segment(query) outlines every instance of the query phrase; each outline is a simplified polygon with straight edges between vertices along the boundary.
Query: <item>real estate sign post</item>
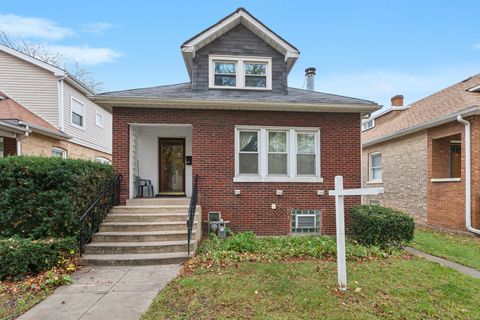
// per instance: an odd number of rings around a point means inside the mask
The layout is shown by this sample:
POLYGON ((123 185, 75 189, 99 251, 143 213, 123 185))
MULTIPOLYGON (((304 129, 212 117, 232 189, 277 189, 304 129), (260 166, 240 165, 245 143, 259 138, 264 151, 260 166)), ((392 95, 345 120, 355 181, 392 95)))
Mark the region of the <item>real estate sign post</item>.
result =
POLYGON ((345 245, 345 230, 344 207, 344 196, 363 195, 376 195, 384 192, 384 188, 368 188, 346 189, 343 188, 343 176, 335 176, 335 190, 329 190, 329 196, 335 196, 336 212, 336 232, 337 254, 337 270, 339 289, 343 291, 347 290, 346 258, 345 245))

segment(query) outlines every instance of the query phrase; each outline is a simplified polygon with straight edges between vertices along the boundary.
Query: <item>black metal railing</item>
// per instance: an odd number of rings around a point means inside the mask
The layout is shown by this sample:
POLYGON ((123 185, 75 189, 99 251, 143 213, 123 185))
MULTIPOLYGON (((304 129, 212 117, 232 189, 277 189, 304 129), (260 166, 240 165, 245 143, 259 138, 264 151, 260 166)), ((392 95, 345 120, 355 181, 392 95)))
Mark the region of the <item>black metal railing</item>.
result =
POLYGON ((198 187, 198 182, 199 178, 198 174, 194 177, 194 181, 191 199, 189 207, 187 223, 188 238, 187 239, 188 254, 190 254, 190 246, 192 231, 194 223, 196 207, 197 203, 198 187))
POLYGON ((80 218, 79 244, 81 256, 84 252, 84 247, 91 239, 94 233, 98 231, 100 225, 112 208, 114 206, 118 205, 120 200, 120 182, 123 176, 119 175, 107 184, 80 218))

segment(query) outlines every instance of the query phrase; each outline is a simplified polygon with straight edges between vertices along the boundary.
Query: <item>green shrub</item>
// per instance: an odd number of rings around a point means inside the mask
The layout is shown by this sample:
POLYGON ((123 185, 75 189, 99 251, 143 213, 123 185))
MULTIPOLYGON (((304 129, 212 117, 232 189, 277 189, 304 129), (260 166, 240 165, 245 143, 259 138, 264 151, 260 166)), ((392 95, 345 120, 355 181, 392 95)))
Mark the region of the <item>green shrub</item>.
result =
MULTIPOLYGON (((335 238, 326 236, 293 236, 271 237, 257 237, 251 232, 244 232, 235 234, 225 239, 221 239, 214 234, 210 235, 209 239, 204 240, 197 250, 198 255, 206 254, 210 254, 214 260, 239 260, 243 259, 242 254, 252 254, 258 257, 268 260, 276 261, 288 258, 298 258, 307 257, 324 259, 327 258, 334 258, 336 254, 336 242, 335 238)), ((394 250, 385 250, 375 246, 367 247, 355 243, 347 242, 347 246, 346 250, 348 259, 352 260, 370 257, 384 257, 398 253, 394 250)))
POLYGON ((37 239, 46 238, 63 238, 75 235, 78 229, 79 217, 107 182, 112 181, 114 174, 113 167, 92 161, 78 160, 64 160, 60 158, 34 157, 0 157, 0 237, 8 238, 14 236, 37 239))
POLYGON ((45 240, 35 240, 19 238, 8 239, 0 240, 0 281, 7 278, 18 279, 27 274, 35 274, 39 272, 56 266, 59 262, 61 258, 75 253, 76 249, 76 238, 55 239, 45 240))
POLYGON ((413 218, 405 213, 388 208, 376 205, 362 205, 353 207, 350 212, 350 217, 349 234, 351 238, 364 245, 373 245, 382 247, 391 246, 399 246, 403 243, 413 240, 415 224, 413 218))

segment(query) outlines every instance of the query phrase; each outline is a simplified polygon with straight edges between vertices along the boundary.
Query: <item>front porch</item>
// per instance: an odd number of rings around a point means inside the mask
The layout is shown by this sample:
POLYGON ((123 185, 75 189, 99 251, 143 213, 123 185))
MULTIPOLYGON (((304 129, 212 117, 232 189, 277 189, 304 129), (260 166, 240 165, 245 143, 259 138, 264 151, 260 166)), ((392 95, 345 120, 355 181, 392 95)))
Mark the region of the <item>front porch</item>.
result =
POLYGON ((130 134, 129 155, 130 159, 129 172, 129 199, 159 197, 190 197, 192 193, 192 125, 188 124, 143 124, 130 124, 130 134))

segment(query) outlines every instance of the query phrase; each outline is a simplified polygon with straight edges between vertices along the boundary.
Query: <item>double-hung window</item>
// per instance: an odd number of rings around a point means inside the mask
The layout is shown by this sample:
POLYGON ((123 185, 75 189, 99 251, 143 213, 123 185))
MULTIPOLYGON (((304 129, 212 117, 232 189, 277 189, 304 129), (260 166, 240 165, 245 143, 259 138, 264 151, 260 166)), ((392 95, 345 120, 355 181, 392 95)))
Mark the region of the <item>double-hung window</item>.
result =
POLYGON ((257 90, 271 90, 272 86, 272 58, 260 57, 225 56, 225 55, 209 55, 209 87, 216 89, 234 89, 257 90))
POLYGON ((258 137, 259 131, 240 131, 239 134, 239 152, 238 156, 239 170, 239 174, 246 175, 259 175, 259 160, 258 137))
POLYGON ((72 97, 71 100, 71 124, 76 127, 83 128, 81 129, 85 128, 85 119, 84 121, 85 115, 85 105, 76 99, 72 97))
POLYGON ((323 182, 320 173, 320 134, 318 128, 295 128, 238 126, 235 130, 235 182, 323 182))
POLYGON ((95 120, 96 126, 100 127, 101 128, 105 127, 104 126, 104 118, 103 114, 97 111, 95 113, 95 120))
POLYGON ((382 166, 382 154, 378 152, 369 155, 369 182, 380 183, 382 182, 383 167, 382 166))

